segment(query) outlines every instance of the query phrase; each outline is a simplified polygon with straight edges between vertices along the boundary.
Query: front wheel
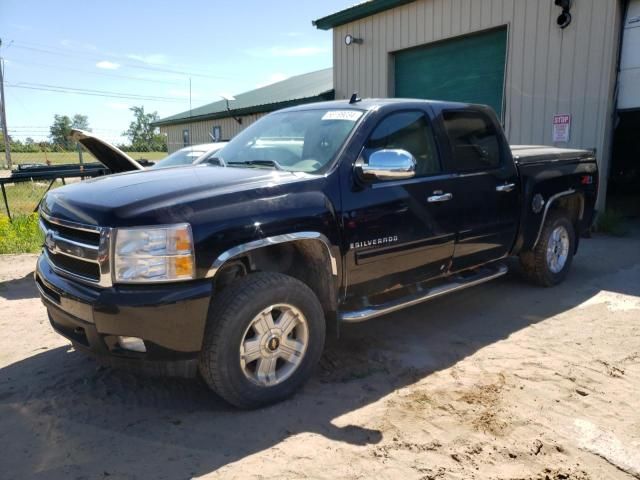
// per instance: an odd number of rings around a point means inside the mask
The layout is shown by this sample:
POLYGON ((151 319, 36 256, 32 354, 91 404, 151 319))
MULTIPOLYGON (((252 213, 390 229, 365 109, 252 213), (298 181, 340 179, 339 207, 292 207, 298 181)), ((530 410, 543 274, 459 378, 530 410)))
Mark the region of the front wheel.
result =
POLYGON ((521 253, 520 260, 526 277, 534 283, 547 287, 557 285, 564 280, 570 268, 575 250, 575 229, 567 214, 560 209, 551 213, 545 222, 538 242, 535 249, 521 253))
POLYGON ((255 273, 237 280, 222 291, 218 298, 214 299, 210 311, 199 366, 200 373, 209 386, 228 402, 241 408, 253 408, 279 401, 293 394, 310 376, 322 353, 325 336, 325 322, 323 310, 316 296, 308 286, 296 279, 279 273, 255 273))

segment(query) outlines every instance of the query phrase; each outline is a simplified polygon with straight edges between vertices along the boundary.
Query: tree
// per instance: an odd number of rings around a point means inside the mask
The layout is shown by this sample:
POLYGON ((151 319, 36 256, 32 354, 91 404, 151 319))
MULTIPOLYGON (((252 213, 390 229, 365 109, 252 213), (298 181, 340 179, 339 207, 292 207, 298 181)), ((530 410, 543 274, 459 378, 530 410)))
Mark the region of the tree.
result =
POLYGON ((157 112, 149 113, 145 113, 144 106, 129 108, 134 114, 134 121, 131 122, 128 130, 122 134, 128 137, 131 142, 133 151, 166 151, 167 147, 165 137, 159 133, 157 128, 152 126, 151 123, 159 119, 157 112))
MULTIPOLYGON (((5 141, 4 137, 3 132, 0 131, 0 146, 1 144, 4 149, 4 141, 5 141)), ((10 135, 6 138, 8 138, 10 145, 13 141, 13 140, 10 135)))
POLYGON ((89 123, 87 115, 75 114, 72 120, 72 128, 77 129, 88 131, 91 131, 91 128, 89 127, 89 123))
POLYGON ((56 114, 54 117, 54 121, 50 128, 50 138, 53 144, 61 147, 66 150, 70 150, 72 147, 72 143, 69 138, 72 127, 72 120, 66 115, 60 115, 56 114))
POLYGON ((75 148, 75 142, 70 141, 71 129, 78 129, 90 131, 90 129, 87 115, 75 114, 71 120, 67 115, 56 115, 54 117, 54 121, 50 128, 50 138, 53 144, 64 150, 71 150, 75 148))

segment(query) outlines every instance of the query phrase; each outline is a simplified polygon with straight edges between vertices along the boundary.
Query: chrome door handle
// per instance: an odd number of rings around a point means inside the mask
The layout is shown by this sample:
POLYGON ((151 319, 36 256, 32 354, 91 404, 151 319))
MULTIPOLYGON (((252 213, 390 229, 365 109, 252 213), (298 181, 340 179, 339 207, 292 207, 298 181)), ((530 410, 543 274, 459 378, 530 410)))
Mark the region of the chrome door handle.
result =
POLYGON ((508 184, 500 185, 496 187, 496 191, 499 192, 509 192, 515 189, 516 186, 515 183, 510 183, 508 184))
POLYGON ((435 194, 433 195, 428 197, 427 200, 429 203, 433 203, 449 201, 453 198, 453 195, 450 193, 443 194, 442 192, 438 191, 433 193, 435 194))

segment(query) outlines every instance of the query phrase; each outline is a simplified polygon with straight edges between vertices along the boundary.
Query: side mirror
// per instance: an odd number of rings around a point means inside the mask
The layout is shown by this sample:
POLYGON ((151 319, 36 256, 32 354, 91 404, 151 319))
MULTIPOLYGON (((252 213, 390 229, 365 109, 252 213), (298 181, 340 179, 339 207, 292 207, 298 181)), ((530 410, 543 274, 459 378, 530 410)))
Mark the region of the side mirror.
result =
POLYGON ((355 166, 356 172, 363 180, 397 180, 414 178, 416 169, 416 161, 412 154, 403 149, 382 149, 374 152, 370 154, 366 163, 362 160, 358 161, 355 166))

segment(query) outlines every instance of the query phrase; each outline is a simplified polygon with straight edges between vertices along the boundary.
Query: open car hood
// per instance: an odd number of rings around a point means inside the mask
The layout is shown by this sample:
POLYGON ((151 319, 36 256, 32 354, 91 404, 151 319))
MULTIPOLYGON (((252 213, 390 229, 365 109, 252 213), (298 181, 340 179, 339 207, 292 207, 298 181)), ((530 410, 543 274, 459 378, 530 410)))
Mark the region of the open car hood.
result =
POLYGON ((71 138, 76 141, 81 143, 89 152, 93 154, 95 158, 107 167, 113 173, 119 173, 138 170, 144 170, 144 167, 125 153, 113 145, 101 139, 90 132, 73 129, 71 132, 71 138))

